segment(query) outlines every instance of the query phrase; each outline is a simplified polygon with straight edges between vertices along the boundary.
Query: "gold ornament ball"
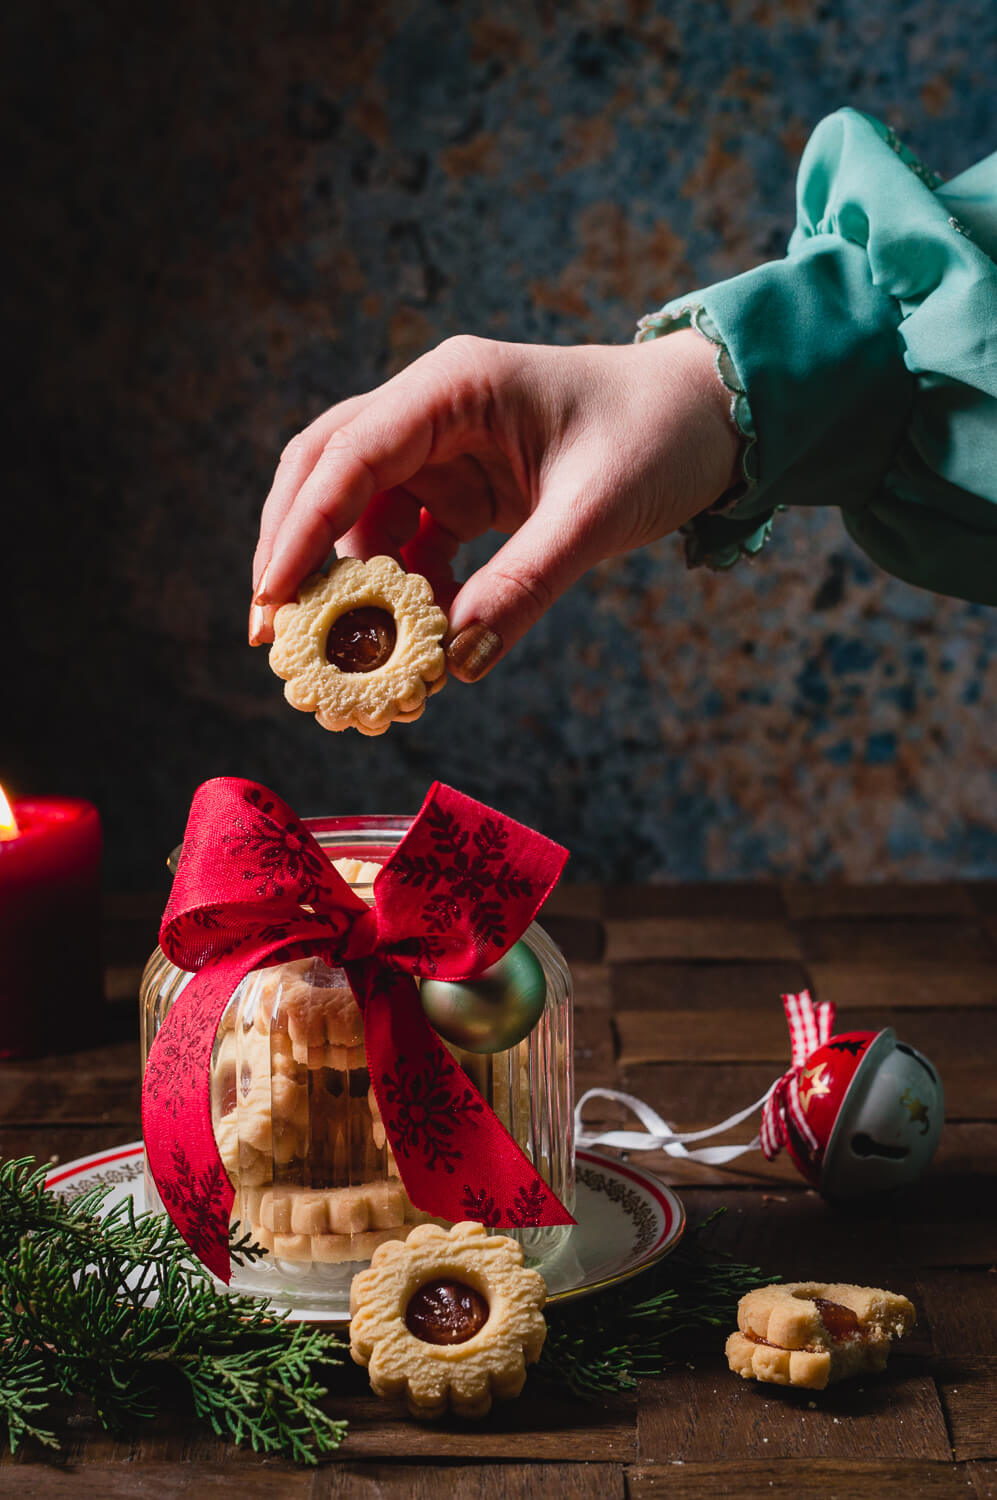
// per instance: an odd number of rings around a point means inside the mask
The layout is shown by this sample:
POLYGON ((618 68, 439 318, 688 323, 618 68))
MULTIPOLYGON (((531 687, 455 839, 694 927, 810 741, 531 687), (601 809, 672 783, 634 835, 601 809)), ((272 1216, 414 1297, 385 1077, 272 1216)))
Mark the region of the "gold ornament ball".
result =
POLYGON ((419 987, 423 1009, 431 1025, 444 1040, 470 1053, 491 1054, 511 1048, 528 1035, 542 1015, 546 1001, 546 979, 541 965, 528 946, 520 940, 504 956, 479 975, 459 982, 424 979, 419 987))

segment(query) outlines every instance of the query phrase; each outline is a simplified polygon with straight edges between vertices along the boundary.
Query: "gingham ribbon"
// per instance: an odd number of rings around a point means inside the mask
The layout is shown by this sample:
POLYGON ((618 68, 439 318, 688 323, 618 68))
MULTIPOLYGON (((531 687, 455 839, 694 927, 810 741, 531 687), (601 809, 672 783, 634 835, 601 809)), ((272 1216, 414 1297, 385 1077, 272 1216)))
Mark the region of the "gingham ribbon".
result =
POLYGON ((782 998, 790 1033, 792 1062, 789 1070, 780 1078, 763 1105, 759 1144, 767 1160, 772 1160, 786 1143, 788 1117, 799 1136, 813 1149, 818 1148, 818 1140, 809 1124, 799 1096, 799 1084, 801 1071, 811 1054, 830 1039, 835 1018, 835 1006, 829 1001, 815 1005, 808 990, 795 994, 784 994, 782 998))

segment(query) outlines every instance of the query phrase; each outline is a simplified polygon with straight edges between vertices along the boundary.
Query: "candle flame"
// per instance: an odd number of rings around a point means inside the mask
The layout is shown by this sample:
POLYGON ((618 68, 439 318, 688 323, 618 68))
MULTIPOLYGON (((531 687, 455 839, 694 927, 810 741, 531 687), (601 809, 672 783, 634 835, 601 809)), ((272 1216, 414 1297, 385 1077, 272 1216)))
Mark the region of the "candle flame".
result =
POLYGON ((15 816, 6 796, 0 786, 0 842, 12 840, 18 837, 20 831, 15 816))

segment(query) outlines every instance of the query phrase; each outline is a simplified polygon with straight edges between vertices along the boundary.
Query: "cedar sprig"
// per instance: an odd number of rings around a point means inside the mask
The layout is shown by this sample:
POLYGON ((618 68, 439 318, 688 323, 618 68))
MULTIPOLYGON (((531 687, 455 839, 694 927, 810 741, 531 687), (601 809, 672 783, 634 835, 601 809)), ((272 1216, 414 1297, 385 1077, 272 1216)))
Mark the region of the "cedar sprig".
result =
MULTIPOLYGON (((343 1362, 343 1346, 337 1336, 289 1323, 264 1301, 217 1292, 210 1276, 165 1215, 136 1212, 129 1198, 108 1211, 103 1206, 109 1190, 101 1187, 67 1202, 45 1190, 46 1168, 37 1169, 30 1158, 0 1163, 0 1426, 14 1451, 27 1437, 57 1448, 51 1410, 63 1397, 88 1397, 103 1427, 118 1433, 132 1420, 153 1416, 177 1376, 187 1385, 195 1412, 219 1434, 263 1452, 280 1453, 302 1463, 314 1463, 341 1445, 347 1425, 328 1416, 320 1405, 328 1392, 315 1378, 316 1369, 343 1362)), ((232 1229, 229 1250, 237 1264, 255 1261, 265 1252, 232 1229)))
POLYGON ((658 1266, 631 1281, 581 1301, 552 1306, 547 1312, 548 1334, 534 1376, 542 1381, 568 1390, 585 1401, 623 1394, 635 1388, 638 1379, 662 1375, 674 1361, 670 1347, 677 1334, 695 1329, 733 1326, 739 1297, 756 1287, 779 1279, 718 1252, 706 1253, 702 1243, 703 1232, 724 1210, 720 1209, 688 1234, 680 1247, 658 1266))

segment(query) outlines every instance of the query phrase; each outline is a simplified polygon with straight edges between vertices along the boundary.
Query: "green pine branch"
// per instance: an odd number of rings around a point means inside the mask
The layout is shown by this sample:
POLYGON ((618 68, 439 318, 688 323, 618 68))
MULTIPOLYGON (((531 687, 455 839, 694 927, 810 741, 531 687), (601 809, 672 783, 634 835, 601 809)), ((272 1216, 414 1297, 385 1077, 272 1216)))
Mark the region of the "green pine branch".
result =
MULTIPOLYGON (((0 1163, 0 1429, 14 1451, 27 1439, 58 1447, 51 1410, 62 1397, 88 1397, 102 1426, 119 1433, 132 1420, 154 1416, 177 1376, 188 1388, 195 1413, 220 1435, 263 1452, 282 1454, 302 1463, 314 1463, 341 1445, 347 1425, 328 1416, 321 1405, 328 1392, 314 1377, 318 1368, 343 1363, 343 1345, 336 1336, 288 1323, 265 1302, 218 1292, 205 1268, 193 1256, 172 1223, 163 1215, 135 1212, 130 1198, 109 1210, 102 1208, 109 1189, 98 1189, 67 1202, 45 1191, 45 1170, 27 1159, 0 1163)), ((264 1252, 233 1232, 229 1247, 236 1264, 255 1260, 264 1252)))
POLYGON ((680 1248, 658 1266, 631 1281, 587 1299, 547 1308, 548 1335, 533 1378, 569 1390, 585 1401, 622 1394, 634 1389, 638 1379, 662 1375, 674 1360, 669 1350, 677 1334, 706 1327, 734 1328, 738 1299, 751 1289, 778 1279, 720 1253, 707 1254, 702 1243, 703 1232, 722 1210, 687 1234, 680 1248))

